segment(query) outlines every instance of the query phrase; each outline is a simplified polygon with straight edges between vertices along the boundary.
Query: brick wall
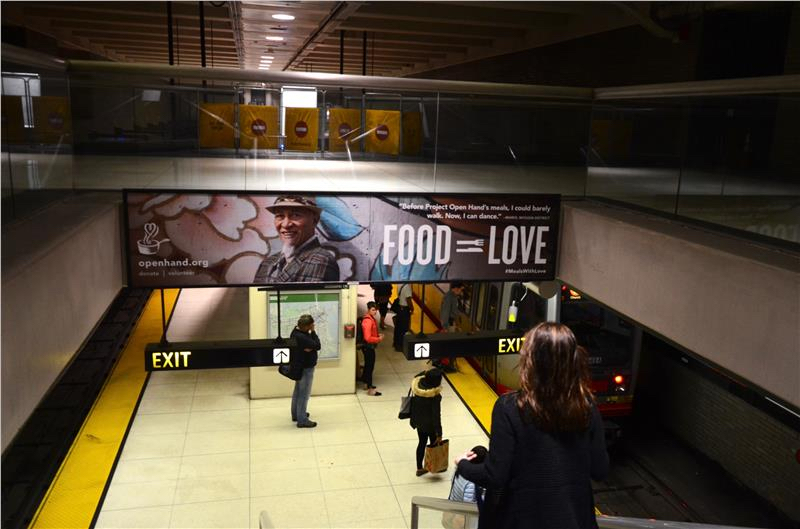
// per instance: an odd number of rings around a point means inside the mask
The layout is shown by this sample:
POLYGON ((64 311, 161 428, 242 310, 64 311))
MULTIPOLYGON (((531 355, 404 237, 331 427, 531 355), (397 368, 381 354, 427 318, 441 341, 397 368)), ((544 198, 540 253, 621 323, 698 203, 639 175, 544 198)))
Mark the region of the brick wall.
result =
POLYGON ((794 457, 800 446, 800 433, 778 421, 697 372, 666 356, 659 355, 655 368, 659 378, 658 382, 661 418, 664 424, 676 435, 720 465, 735 478, 792 519, 800 521, 800 463, 794 457))

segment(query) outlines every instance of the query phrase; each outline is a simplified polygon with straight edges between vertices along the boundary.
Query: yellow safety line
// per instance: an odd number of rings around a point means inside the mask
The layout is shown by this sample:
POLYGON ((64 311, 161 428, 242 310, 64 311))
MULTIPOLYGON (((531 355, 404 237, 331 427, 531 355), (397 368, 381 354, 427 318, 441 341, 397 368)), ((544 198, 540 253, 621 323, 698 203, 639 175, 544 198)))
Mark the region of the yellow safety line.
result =
MULTIPOLYGON (((34 516, 29 528, 57 528, 61 529, 88 528, 91 524, 125 436, 146 379, 144 367, 144 350, 147 343, 158 342, 161 336, 161 298, 159 292, 154 291, 147 304, 110 376, 107 380, 34 516)), ((179 289, 164 290, 166 314, 170 314, 175 304, 179 289)))
POLYGON ((457 359, 458 372, 446 374, 446 377, 468 408, 487 432, 491 432, 491 415, 494 404, 497 399, 497 394, 464 358, 457 359))

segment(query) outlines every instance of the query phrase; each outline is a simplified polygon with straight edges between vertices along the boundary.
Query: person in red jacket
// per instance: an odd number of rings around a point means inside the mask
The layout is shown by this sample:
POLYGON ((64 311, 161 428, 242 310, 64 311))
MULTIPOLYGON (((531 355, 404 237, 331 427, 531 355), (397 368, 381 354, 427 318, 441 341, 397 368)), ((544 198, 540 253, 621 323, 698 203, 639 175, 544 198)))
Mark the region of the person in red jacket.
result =
POLYGON ((363 318, 361 322, 364 340, 364 344, 362 350, 364 357, 364 367, 361 381, 365 383, 369 395, 376 396, 381 395, 373 384, 372 378, 375 362, 375 346, 382 341, 384 335, 378 332, 378 326, 375 317, 378 312, 378 308, 376 302, 367 302, 367 315, 363 318))

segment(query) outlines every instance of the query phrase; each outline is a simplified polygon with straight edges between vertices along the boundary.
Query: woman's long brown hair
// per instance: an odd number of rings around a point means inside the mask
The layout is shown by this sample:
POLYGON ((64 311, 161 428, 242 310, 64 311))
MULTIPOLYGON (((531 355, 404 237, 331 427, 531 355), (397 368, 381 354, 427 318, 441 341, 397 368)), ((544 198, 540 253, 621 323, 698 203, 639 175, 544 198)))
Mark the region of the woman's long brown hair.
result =
POLYGON ((520 378, 521 388, 517 396, 517 405, 524 416, 531 416, 538 427, 544 431, 554 433, 583 431, 588 427, 591 405, 594 399, 591 391, 587 356, 584 350, 578 346, 574 335, 568 327, 562 324, 546 322, 538 325, 527 333, 520 354, 520 378))

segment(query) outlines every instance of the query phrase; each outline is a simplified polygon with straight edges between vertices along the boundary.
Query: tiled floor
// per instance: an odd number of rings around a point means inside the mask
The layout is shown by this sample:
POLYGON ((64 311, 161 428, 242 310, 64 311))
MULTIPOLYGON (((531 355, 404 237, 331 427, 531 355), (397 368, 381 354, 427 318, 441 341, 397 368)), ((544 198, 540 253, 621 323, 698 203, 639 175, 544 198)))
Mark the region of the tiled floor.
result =
MULTIPOLYGON (((250 400, 248 396, 249 370, 239 369, 152 373, 99 516, 96 528, 127 527, 237 528, 258 527, 260 512, 266 511, 273 526, 283 528, 404 528, 409 526, 412 495, 448 497, 453 465, 446 473, 416 477, 414 455, 417 439, 408 422, 397 419, 400 397, 406 394, 412 376, 426 367, 423 363, 407 361, 384 343, 378 350, 374 381, 383 396, 369 396, 361 389, 350 395, 312 397, 308 409, 319 426, 314 429, 297 429, 290 419, 289 398, 250 400)), ((487 437, 449 385, 444 382, 442 410, 445 437, 450 439, 452 456, 478 444, 488 445, 487 437)), ((421 527, 441 527, 440 517, 422 512, 421 527)))

